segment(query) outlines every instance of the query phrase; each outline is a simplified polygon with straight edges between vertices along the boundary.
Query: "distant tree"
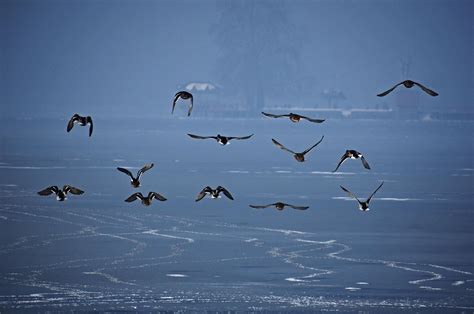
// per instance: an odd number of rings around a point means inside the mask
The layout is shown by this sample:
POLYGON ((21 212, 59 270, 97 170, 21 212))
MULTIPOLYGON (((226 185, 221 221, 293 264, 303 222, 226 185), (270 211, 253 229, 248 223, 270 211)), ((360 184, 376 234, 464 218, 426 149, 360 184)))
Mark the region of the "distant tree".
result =
POLYGON ((290 21, 288 15, 288 9, 283 1, 275 0, 266 0, 244 1, 225 0, 216 2, 220 9, 220 15, 217 22, 210 31, 221 50, 221 54, 217 62, 217 67, 221 77, 221 81, 227 90, 231 90, 243 96, 247 107, 255 111, 261 110, 264 106, 266 97, 269 93, 275 96, 296 88, 292 85, 292 81, 300 72, 299 57, 300 41, 297 35, 296 28, 290 21))
POLYGON ((344 100, 347 98, 345 94, 342 91, 334 89, 325 89, 327 90, 323 90, 323 92, 321 94, 322 97, 327 100, 328 107, 336 106, 338 100, 339 101, 344 100))

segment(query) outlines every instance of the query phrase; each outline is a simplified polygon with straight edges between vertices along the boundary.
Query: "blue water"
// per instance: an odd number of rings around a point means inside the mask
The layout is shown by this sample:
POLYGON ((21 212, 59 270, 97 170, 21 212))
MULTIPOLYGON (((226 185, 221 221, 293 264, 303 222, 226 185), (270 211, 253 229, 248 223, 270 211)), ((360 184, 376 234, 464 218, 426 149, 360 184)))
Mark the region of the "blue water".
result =
POLYGON ((450 121, 329 120, 322 124, 300 123, 270 119, 237 120, 161 119, 118 119, 111 121, 97 117, 92 138, 87 138, 87 128, 75 127, 70 134, 65 132, 67 119, 3 121, 1 126, 0 189, 0 310, 16 311, 71 310, 186 310, 292 311, 391 312, 397 310, 432 313, 474 311, 474 266, 473 149, 472 138, 474 123, 450 121), (69 195, 67 202, 57 202, 54 197, 41 197, 35 193, 48 186, 70 184, 86 191, 82 196, 69 195), (142 187, 133 190, 126 175, 115 170, 117 166, 138 168, 152 161, 156 166, 142 176, 142 187), (211 140, 192 140, 185 133, 205 135, 256 135, 248 141, 234 141, 224 148, 211 140), (123 201, 135 191, 156 191, 168 198, 166 202, 154 201, 150 207, 123 201), (360 212, 355 201, 348 198, 338 185, 343 185, 362 198, 367 198, 382 180, 385 184, 372 200, 369 212, 360 212), (306 163, 297 163, 290 154, 275 147, 270 140, 274 138, 295 151, 302 151, 319 140, 323 134, 324 141, 308 154, 306 163), (226 198, 193 200, 205 185, 226 187, 234 196, 234 202, 226 198), (357 149, 363 153, 372 167, 371 171, 365 170, 359 160, 347 160, 336 174, 331 173, 345 149, 357 149), (269 204, 277 201, 310 206, 306 211, 249 208, 248 204, 269 204))

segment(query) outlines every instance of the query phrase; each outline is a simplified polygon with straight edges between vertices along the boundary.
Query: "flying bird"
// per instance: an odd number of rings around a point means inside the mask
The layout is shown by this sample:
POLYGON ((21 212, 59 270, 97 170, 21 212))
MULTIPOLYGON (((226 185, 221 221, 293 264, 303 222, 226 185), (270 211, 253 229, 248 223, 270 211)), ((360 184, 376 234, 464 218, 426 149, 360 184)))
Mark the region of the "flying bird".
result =
POLYGON ((297 153, 287 148, 274 139, 272 139, 272 141, 275 145, 281 149, 289 152, 293 154, 294 158, 299 162, 304 162, 305 160, 305 154, 306 154, 312 150, 315 147, 323 140, 324 136, 324 134, 321 139, 315 144, 301 153, 297 153))
POLYGON ((206 195, 210 195, 212 199, 220 198, 220 194, 221 192, 228 198, 232 200, 234 200, 233 196, 231 194, 228 190, 221 186, 219 186, 215 189, 210 188, 212 187, 206 186, 197 196, 195 200, 197 202, 203 199, 206 195))
POLYGON ((248 136, 240 137, 235 137, 223 136, 219 134, 216 135, 218 136, 202 136, 191 134, 188 133, 188 136, 195 139, 215 139, 218 143, 222 145, 226 145, 230 143, 228 142, 231 140, 243 140, 248 139, 254 135, 252 134, 248 136))
POLYGON ((340 186, 342 190, 343 190, 349 194, 349 196, 355 199, 356 199, 359 204, 359 209, 362 211, 368 211, 369 209, 369 203, 371 199, 375 194, 382 186, 384 183, 383 181, 378 187, 369 197, 366 201, 361 201, 351 192, 342 186, 340 186))
POLYGON ((324 119, 315 119, 304 116, 297 114, 293 113, 277 115, 278 114, 274 114, 262 112, 262 114, 268 117, 276 118, 285 117, 289 117, 290 120, 295 123, 300 122, 301 119, 303 119, 307 120, 311 122, 317 123, 321 123, 325 121, 324 119))
POLYGON ((289 204, 281 202, 276 202, 276 203, 265 205, 248 205, 252 208, 260 209, 269 207, 274 206, 277 210, 281 211, 282 210, 287 206, 298 210, 305 210, 309 208, 309 206, 296 206, 289 204))
POLYGON ((69 185, 64 185, 62 189, 59 189, 58 186, 51 186, 44 189, 38 192, 37 193, 42 196, 46 196, 55 193, 56 195, 56 199, 59 201, 65 201, 67 198, 67 194, 70 193, 76 195, 80 195, 84 193, 84 191, 69 185))
POLYGON ((132 202, 138 199, 140 199, 142 204, 146 206, 150 206, 153 199, 156 199, 160 201, 166 201, 167 199, 158 193, 154 192, 149 192, 146 198, 140 192, 136 192, 130 196, 124 201, 127 202, 132 202))
POLYGON ((360 158, 362 163, 365 168, 370 170, 371 169, 368 163, 364 157, 361 153, 355 150, 346 150, 346 151, 341 158, 337 166, 333 172, 336 172, 339 168, 348 158, 353 159, 358 159, 360 158))
POLYGON ((128 169, 117 167, 117 171, 118 170, 128 175, 131 179, 131 184, 134 188, 138 188, 140 186, 140 182, 139 180, 142 174, 151 169, 154 165, 152 162, 151 164, 147 164, 140 169, 137 174, 136 179, 134 176, 128 169))
POLYGON ((420 87, 423 91, 432 96, 439 96, 437 95, 439 94, 432 90, 427 88, 421 84, 410 80, 406 80, 404 81, 399 83, 394 86, 388 90, 384 92, 377 95, 377 96, 381 97, 385 96, 391 92, 397 87, 400 85, 402 85, 406 87, 407 88, 411 88, 416 85, 416 86, 420 87))
POLYGON ((67 132, 70 132, 76 123, 82 126, 85 126, 89 124, 89 138, 92 134, 93 130, 93 125, 92 118, 89 116, 87 116, 83 117, 76 113, 76 114, 73 115, 69 121, 67 127, 67 132))
POLYGON ((193 95, 190 93, 186 91, 180 91, 175 94, 174 102, 173 100, 172 115, 174 112, 174 108, 175 110, 176 103, 178 100, 180 98, 184 100, 190 99, 190 105, 188 111, 188 118, 191 114, 191 112, 193 108, 193 95))

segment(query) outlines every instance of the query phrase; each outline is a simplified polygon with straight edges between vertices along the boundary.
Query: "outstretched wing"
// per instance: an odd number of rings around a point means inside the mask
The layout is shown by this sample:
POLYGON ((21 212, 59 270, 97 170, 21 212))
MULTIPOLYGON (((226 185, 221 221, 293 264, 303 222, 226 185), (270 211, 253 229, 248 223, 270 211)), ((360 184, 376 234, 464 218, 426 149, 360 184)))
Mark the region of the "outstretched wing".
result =
POLYGON ((180 98, 181 94, 181 92, 179 92, 175 94, 175 97, 173 101, 172 109, 172 113, 173 115, 174 111, 176 104, 177 100, 180 98))
POLYGON ((57 193, 59 190, 57 186, 50 186, 38 192, 36 192, 40 195, 44 196, 49 195, 53 193, 57 193))
POLYGON ((190 138, 199 139, 208 139, 212 138, 213 139, 217 139, 217 137, 215 136, 202 136, 191 134, 188 133, 188 136, 192 137, 190 138))
POLYGON ((378 97, 382 97, 385 96, 391 92, 397 87, 402 84, 404 83, 402 82, 401 82, 397 84, 388 90, 384 92, 377 95, 378 97))
POLYGON ((234 139, 239 140, 243 140, 251 138, 254 134, 250 134, 252 135, 241 137, 227 137, 229 141, 230 140, 234 139))
POLYGON ((320 144, 324 137, 324 134, 321 139, 315 144, 309 148, 307 149, 303 152, 302 153, 303 155, 309 152, 310 151, 319 144, 320 144))
POLYGON ((293 154, 297 154, 295 152, 287 148, 274 139, 272 137, 272 142, 278 147, 283 150, 287 151, 293 154))
POLYGON ((133 180, 134 178, 134 177, 132 173, 127 169, 119 167, 117 167, 117 171, 118 170, 126 174, 132 178, 133 180))
POLYGON ((217 189, 218 193, 223 192, 226 197, 232 200, 234 200, 233 196, 231 194, 228 190, 221 186, 219 186, 215 189, 217 189))
POLYGON ((147 164, 140 169, 137 174, 137 179, 139 179, 141 175, 152 168, 153 168, 154 164, 152 162, 151 164, 147 164))
POLYGON ((347 161, 348 156, 347 152, 345 153, 344 153, 339 162, 337 166, 333 172, 336 172, 338 169, 342 164, 343 163, 344 163, 346 159, 347 161))
POLYGON ((141 199, 141 200, 143 199, 143 195, 139 192, 137 192, 133 194, 126 199, 125 202, 132 202, 136 200, 137 199, 141 199))
POLYGON ((211 187, 207 186, 197 195, 197 196, 195 200, 197 202, 203 199, 206 195, 206 193, 210 193, 212 191, 211 187))
POLYGON ((191 95, 190 100, 190 105, 188 111, 188 117, 190 116, 193 108, 193 96, 190 94, 191 95))
POLYGON ((166 201, 167 199, 163 196, 156 192, 149 192, 148 197, 150 200, 154 198, 155 198, 160 201, 166 201))
POLYGON ((414 82, 414 84, 420 87, 423 91, 432 96, 438 96, 439 94, 430 89, 427 88, 421 84, 416 82, 414 82))
POLYGON ((266 205, 249 205, 249 207, 259 209, 266 208, 272 206, 274 206, 274 204, 270 204, 266 205))
POLYGON ((67 132, 70 132, 74 126, 74 124, 77 120, 79 117, 79 115, 78 114, 74 114, 69 121, 67 127, 67 132))
POLYGON ((92 134, 93 130, 93 122, 91 117, 89 116, 87 116, 86 121, 90 126, 89 127, 89 138, 92 134))
POLYGON ((84 193, 85 192, 75 187, 68 185, 64 185, 63 188, 63 192, 65 193, 69 193, 76 195, 80 195, 84 193))
POLYGON ((325 121, 325 119, 315 119, 300 115, 299 114, 300 118, 301 118, 305 119, 311 122, 317 123, 321 123, 325 121))
POLYGON ((363 165, 365 168, 370 170, 371 169, 368 163, 364 157, 365 156, 361 156, 361 160, 363 165))
POLYGON ((305 210, 309 208, 309 206, 296 206, 289 204, 285 204, 285 206, 291 207, 291 208, 299 210, 305 210))
POLYGON ((348 192, 349 196, 355 199, 360 203, 359 199, 351 192, 342 186, 340 186, 342 190, 344 190, 347 194, 348 192))
POLYGON ((264 115, 268 117, 277 118, 283 117, 287 117, 290 115, 288 114, 282 114, 280 115, 268 113, 262 112, 260 112, 264 115))
POLYGON ((371 199, 382 186, 384 183, 384 181, 382 181, 382 182, 378 187, 369 197, 366 202, 367 202, 367 204, 369 203, 371 199))

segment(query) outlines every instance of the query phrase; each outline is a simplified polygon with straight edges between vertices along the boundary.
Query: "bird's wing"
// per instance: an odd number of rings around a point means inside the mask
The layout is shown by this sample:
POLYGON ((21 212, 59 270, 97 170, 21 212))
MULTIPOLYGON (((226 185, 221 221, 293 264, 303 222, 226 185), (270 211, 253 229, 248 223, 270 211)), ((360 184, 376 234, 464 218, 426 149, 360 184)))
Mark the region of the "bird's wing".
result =
POLYGON ((57 193, 59 190, 57 186, 50 186, 38 192, 36 192, 40 195, 44 196, 49 195, 53 193, 57 193))
POLYGON ((175 97, 173 101, 172 109, 172 113, 173 115, 174 111, 176 104, 177 101, 181 95, 181 93, 179 92, 175 94, 175 97))
POLYGON ((234 200, 233 196, 231 194, 228 190, 221 186, 218 186, 217 188, 218 192, 223 192, 226 197, 232 200, 234 200))
POLYGON ((321 123, 325 121, 325 119, 315 119, 300 115, 298 115, 302 118, 307 120, 311 122, 317 123, 321 123))
POLYGON ((206 195, 206 193, 208 193, 212 191, 212 189, 208 186, 206 186, 197 196, 195 200, 197 202, 203 199, 206 195))
POLYGON ((432 96, 438 96, 439 94, 430 89, 427 88, 421 84, 416 82, 414 82, 414 84, 420 87, 423 91, 432 96))
POLYGON ((347 151, 346 153, 344 153, 339 162, 337 166, 333 172, 336 172, 338 169, 345 161, 348 157, 347 151))
POLYGON ((369 197, 366 202, 369 203, 371 199, 382 186, 384 183, 384 181, 382 181, 382 182, 378 187, 369 197))
POLYGON ((67 132, 70 132, 74 126, 74 122, 77 121, 77 120, 79 116, 78 114, 74 114, 69 121, 67 127, 67 132))
POLYGON ((283 150, 287 151, 293 154, 297 154, 295 152, 287 148, 274 139, 272 137, 272 142, 278 147, 283 150))
POLYGON ((315 144, 309 148, 307 149, 303 152, 302 153, 303 155, 309 152, 310 151, 319 144, 320 144, 324 137, 324 134, 321 139, 315 144))
POLYGON ((349 196, 355 199, 360 203, 359 199, 351 192, 342 186, 340 186, 342 190, 343 190, 349 194, 349 196))
POLYGON ((230 140, 234 139, 239 140, 243 140, 251 138, 254 134, 250 134, 252 135, 241 137, 227 137, 229 141, 230 140))
POLYGON ((152 168, 153 168, 154 164, 152 162, 151 164, 147 164, 142 167, 138 172, 137 175, 137 179, 139 179, 141 175, 152 168))
POLYGON ((296 206, 289 204, 285 204, 285 206, 291 207, 291 208, 299 210, 305 210, 309 208, 309 206, 296 206))
POLYGON ((69 193, 76 195, 80 195, 84 193, 85 192, 75 187, 68 185, 64 185, 63 188, 63 192, 65 193, 69 193))
POLYGON ((267 205, 249 205, 249 207, 259 209, 265 208, 275 205, 273 204, 269 204, 267 205))
POLYGON ((262 112, 260 112, 264 115, 268 117, 277 118, 283 117, 287 117, 290 115, 288 114, 283 114, 279 115, 268 113, 262 112))
POLYGON ((160 201, 166 201, 167 199, 163 196, 156 192, 149 192, 148 197, 150 200, 154 198, 155 198, 160 201))
POLYGON ((89 138, 92 134, 93 130, 93 122, 91 117, 89 116, 87 116, 86 120, 89 125, 90 123, 89 132, 89 138))
POLYGON ((368 163, 364 157, 365 156, 361 156, 361 160, 363 165, 365 168, 370 170, 371 169, 368 163))
POLYGON ((188 117, 190 116, 193 108, 193 97, 191 94, 190 101, 190 105, 188 111, 188 117))
POLYGON ((117 171, 118 170, 126 174, 132 178, 133 180, 134 178, 134 177, 132 173, 127 169, 119 167, 117 167, 117 171))
POLYGON ((217 137, 215 136, 202 136, 191 134, 188 133, 188 136, 192 137, 190 138, 199 139, 208 139, 212 138, 213 139, 217 139, 217 137))
POLYGON ((126 199, 125 202, 132 202, 139 198, 140 199, 142 200, 143 199, 143 195, 139 192, 137 192, 133 194, 126 199))
POLYGON ((391 92, 397 87, 402 84, 404 83, 402 82, 401 82, 397 84, 388 90, 384 92, 377 95, 378 97, 382 97, 385 96, 391 92))

